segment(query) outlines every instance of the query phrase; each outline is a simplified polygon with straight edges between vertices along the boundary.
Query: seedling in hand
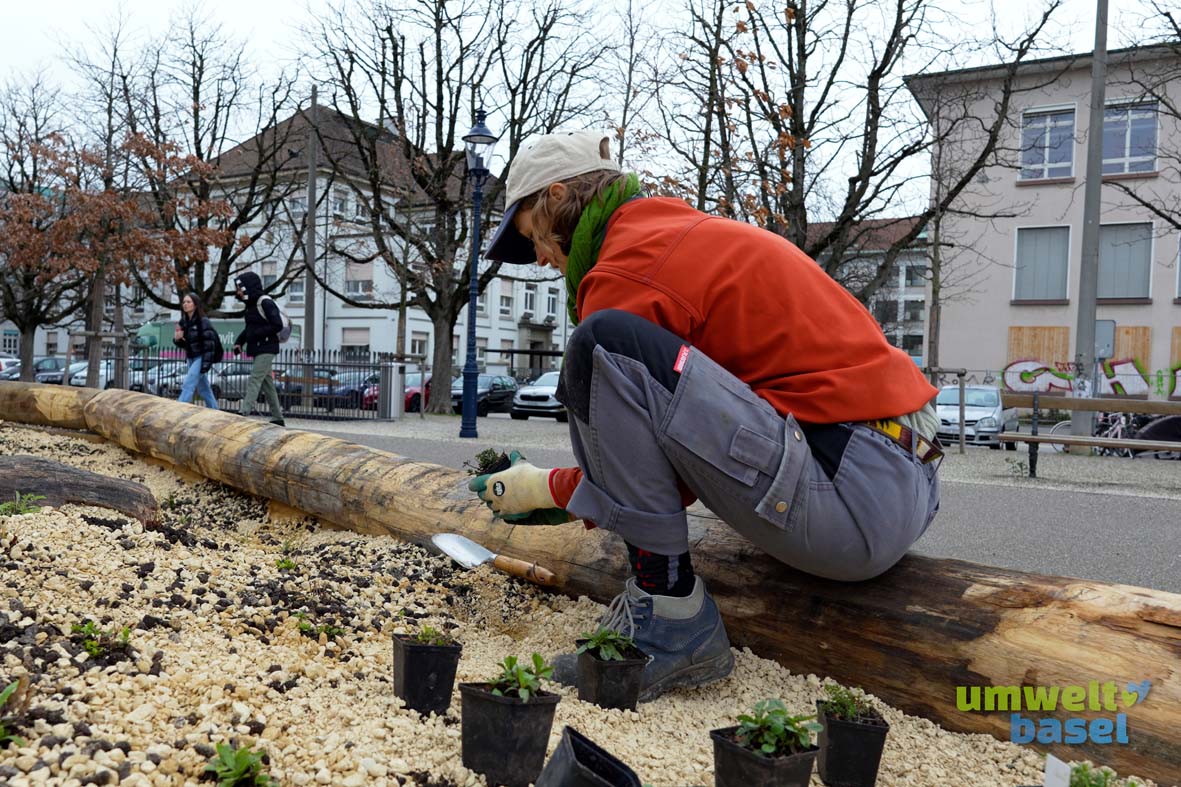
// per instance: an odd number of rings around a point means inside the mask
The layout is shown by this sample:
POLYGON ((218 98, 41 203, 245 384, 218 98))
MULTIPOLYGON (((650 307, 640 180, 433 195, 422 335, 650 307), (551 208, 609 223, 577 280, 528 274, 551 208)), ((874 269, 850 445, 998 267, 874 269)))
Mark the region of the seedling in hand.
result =
POLYGON ((756 704, 752 715, 739 715, 739 729, 735 733, 738 742, 747 748, 768 757, 784 756, 808 749, 812 744, 812 735, 821 731, 821 725, 812 720, 816 715, 789 716, 786 707, 782 701, 775 699, 766 699, 756 704))
POLYGON ((494 449, 490 448, 479 452, 475 457, 475 464, 463 462, 469 475, 484 475, 509 469, 512 465, 510 458, 502 452, 498 452, 494 449))
POLYGON ((553 668, 545 663, 540 654, 534 653, 532 657, 532 667, 519 665, 517 657, 509 656, 501 663, 502 673, 491 682, 492 694, 499 696, 514 696, 526 702, 540 691, 540 679, 548 679, 552 676, 553 668))

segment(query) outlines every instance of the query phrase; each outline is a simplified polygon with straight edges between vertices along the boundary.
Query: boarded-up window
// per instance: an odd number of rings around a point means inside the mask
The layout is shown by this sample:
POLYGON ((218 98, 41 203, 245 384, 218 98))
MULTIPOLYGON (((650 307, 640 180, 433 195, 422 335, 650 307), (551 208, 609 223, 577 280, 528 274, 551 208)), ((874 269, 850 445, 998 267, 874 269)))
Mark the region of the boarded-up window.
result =
POLYGON ((1070 227, 1043 227, 1039 228, 1018 228, 1017 233, 1016 266, 1014 300, 1065 300, 1067 296, 1067 276, 1070 227))
POLYGON ((355 297, 365 297, 371 295, 373 288, 373 262, 361 263, 347 262, 345 272, 346 294, 355 297))
POLYGON ((370 328, 342 328, 342 334, 341 349, 343 354, 350 355, 368 354, 370 350, 370 328))
POLYGON ((1146 298, 1150 296, 1150 276, 1152 237, 1152 225, 1148 223, 1104 225, 1100 227, 1098 298, 1146 298))

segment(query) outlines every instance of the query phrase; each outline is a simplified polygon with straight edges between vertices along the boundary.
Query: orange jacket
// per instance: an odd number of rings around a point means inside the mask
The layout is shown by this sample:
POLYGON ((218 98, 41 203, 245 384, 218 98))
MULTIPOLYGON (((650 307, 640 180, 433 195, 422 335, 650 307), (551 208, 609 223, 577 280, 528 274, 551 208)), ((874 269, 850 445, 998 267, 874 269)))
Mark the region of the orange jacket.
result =
MULTIPOLYGON (((752 225, 703 214, 677 199, 647 198, 624 203, 611 217, 597 262, 580 283, 576 303, 580 320, 601 309, 622 309, 652 321, 679 336, 746 383, 781 414, 792 414, 803 423, 833 423, 891 418, 918 410, 937 393, 907 354, 889 344, 869 311, 804 253, 786 239, 752 225)), ((582 473, 559 472, 551 476, 551 490, 567 501, 582 473)))

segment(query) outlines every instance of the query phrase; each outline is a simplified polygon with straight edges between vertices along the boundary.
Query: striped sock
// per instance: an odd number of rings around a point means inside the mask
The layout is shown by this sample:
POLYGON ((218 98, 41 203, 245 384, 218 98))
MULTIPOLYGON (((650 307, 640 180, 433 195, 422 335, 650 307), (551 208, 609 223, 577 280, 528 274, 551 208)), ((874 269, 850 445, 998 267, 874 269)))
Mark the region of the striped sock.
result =
POLYGON ((695 584, 695 579, 690 556, 688 552, 677 555, 659 555, 627 543, 629 563, 636 577, 638 587, 648 593, 654 595, 685 597, 691 594, 695 584))

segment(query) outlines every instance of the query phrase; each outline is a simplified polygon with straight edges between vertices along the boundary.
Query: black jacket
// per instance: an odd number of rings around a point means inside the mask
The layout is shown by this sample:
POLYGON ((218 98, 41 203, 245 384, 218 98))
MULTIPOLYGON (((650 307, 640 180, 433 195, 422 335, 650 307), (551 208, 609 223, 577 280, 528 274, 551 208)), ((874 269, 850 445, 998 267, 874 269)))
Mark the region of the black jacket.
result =
POLYGON ((235 284, 243 288, 246 293, 244 321, 246 326, 235 340, 235 346, 243 346, 248 355, 275 354, 279 352, 278 334, 283 329, 283 319, 277 306, 270 297, 262 301, 262 310, 260 314, 259 301, 263 293, 262 281, 256 273, 246 272, 235 278, 235 284))
POLYGON ((216 342, 221 341, 207 318, 194 319, 183 314, 179 324, 183 332, 182 339, 174 339, 174 344, 184 349, 187 359, 191 361, 199 357, 202 359, 201 372, 206 373, 212 368, 216 342))

